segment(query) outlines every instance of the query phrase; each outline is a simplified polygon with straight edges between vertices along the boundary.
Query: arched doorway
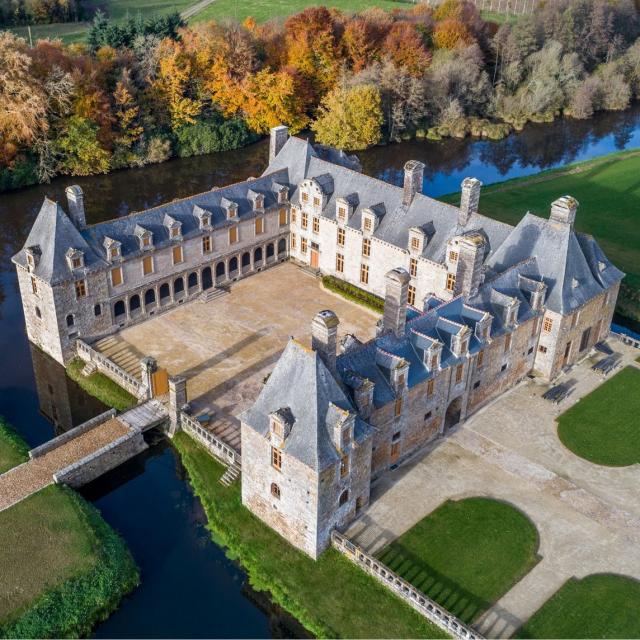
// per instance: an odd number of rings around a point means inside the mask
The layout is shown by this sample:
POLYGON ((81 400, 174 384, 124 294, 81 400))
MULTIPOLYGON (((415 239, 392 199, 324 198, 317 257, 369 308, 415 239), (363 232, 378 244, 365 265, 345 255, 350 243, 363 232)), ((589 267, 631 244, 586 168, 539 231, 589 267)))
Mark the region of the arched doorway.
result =
POLYGON ((245 272, 250 267, 251 261, 251 256, 249 252, 246 252, 242 254, 241 263, 242 271, 245 272))
POLYGON ((274 244, 272 243, 267 245, 266 250, 266 257, 267 259, 274 256, 275 251, 274 248, 274 244))
POLYGON ((460 396, 452 400, 447 409, 445 416, 445 423, 444 428, 445 432, 452 428, 460 422, 462 406, 462 397, 460 396))
POLYGON ((254 251, 254 266, 256 266, 260 263, 261 263, 263 256, 263 252, 261 247, 257 247, 254 251))
POLYGON ((160 305, 169 303, 170 299, 170 288, 168 283, 163 283, 160 287, 159 291, 160 305))
POLYGON ((153 289, 149 289, 145 292, 144 296, 144 300, 145 306, 151 305, 156 302, 155 290, 153 289))
POLYGON ((189 274, 188 279, 188 290, 191 291, 191 289, 197 287, 198 283, 198 278, 197 273, 193 272, 189 274))
POLYGON ((208 266, 203 269, 202 274, 202 284, 203 290, 209 289, 209 288, 213 287, 212 274, 211 267, 208 266))
POLYGON ((139 312, 141 307, 141 302, 140 297, 137 293, 130 298, 129 303, 129 310, 133 318, 135 312, 139 312))
POLYGON ((174 279, 174 296, 184 291, 184 279, 181 277, 174 279))
POLYGON ((286 240, 282 237, 278 242, 278 254, 279 258, 282 254, 286 253, 286 240))
POLYGON ((225 276, 225 263, 221 261, 217 263, 215 270, 216 279, 217 281, 224 278, 225 276))
POLYGON ((230 278, 238 269, 238 261, 237 257, 232 257, 229 263, 229 272, 230 278))
POLYGON ((122 316, 124 316, 126 311, 124 301, 120 300, 115 303, 114 308, 114 316, 117 320, 118 319, 122 316))

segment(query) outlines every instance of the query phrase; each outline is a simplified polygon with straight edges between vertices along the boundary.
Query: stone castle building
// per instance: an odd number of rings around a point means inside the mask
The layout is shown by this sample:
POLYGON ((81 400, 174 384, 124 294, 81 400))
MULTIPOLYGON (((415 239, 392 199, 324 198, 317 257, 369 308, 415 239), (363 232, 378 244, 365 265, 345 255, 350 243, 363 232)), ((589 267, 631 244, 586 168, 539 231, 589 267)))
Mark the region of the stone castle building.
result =
POLYGON ((345 526, 368 502, 371 481, 529 374, 551 379, 582 357, 608 333, 622 274, 606 257, 593 237, 574 231, 578 201, 566 195, 553 202, 548 220, 527 213, 515 228, 478 214, 481 183, 471 177, 463 180, 460 207, 444 204, 422 194, 424 165, 416 161, 407 162, 402 188, 362 174, 357 158, 290 136, 285 126, 272 129, 269 166, 262 176, 96 225, 86 225, 82 192, 78 186, 67 188, 67 213, 59 204, 46 199, 23 248, 15 257, 29 339, 63 364, 74 356, 76 337, 90 342, 283 260, 291 259, 386 298, 377 337, 364 345, 351 335, 337 345, 338 318, 329 310, 313 318, 311 349, 291 339, 253 406, 242 417, 243 503, 292 543, 315 558, 328 544, 331 528, 345 526))

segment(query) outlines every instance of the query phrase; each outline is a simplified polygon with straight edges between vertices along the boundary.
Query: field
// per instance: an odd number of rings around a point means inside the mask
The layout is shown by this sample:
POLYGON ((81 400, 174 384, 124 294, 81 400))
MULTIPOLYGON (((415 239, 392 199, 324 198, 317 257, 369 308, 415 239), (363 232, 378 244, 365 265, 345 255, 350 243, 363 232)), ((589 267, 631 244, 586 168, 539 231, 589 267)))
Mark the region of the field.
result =
POLYGON ((227 548, 231 557, 238 559, 248 573, 252 586, 259 590, 269 591, 273 599, 287 610, 317 637, 362 637, 427 638, 444 637, 445 634, 332 548, 327 551, 316 562, 290 545, 255 517, 241 504, 240 487, 237 483, 228 488, 218 482, 225 469, 186 434, 178 432, 173 441, 188 472, 190 480, 205 509, 213 539, 227 548))
POLYGON ((28 459, 28 448, 24 442, 0 416, 0 473, 20 464, 28 459))
POLYGON ((589 575, 582 579, 572 579, 563 585, 530 619, 518 632, 517 638, 640 638, 640 582, 624 576, 604 574, 589 575))
POLYGON ((447 501, 380 552, 378 556, 381 561, 427 595, 464 621, 470 623, 504 594, 537 563, 538 534, 534 524, 519 511, 505 503, 483 498, 471 498, 458 501, 447 501))
POLYGON ((634 367, 627 367, 581 400, 558 418, 558 436, 565 446, 579 456, 597 464, 612 466, 625 466, 640 462, 640 430, 638 426, 638 415, 640 415, 640 370, 634 367))

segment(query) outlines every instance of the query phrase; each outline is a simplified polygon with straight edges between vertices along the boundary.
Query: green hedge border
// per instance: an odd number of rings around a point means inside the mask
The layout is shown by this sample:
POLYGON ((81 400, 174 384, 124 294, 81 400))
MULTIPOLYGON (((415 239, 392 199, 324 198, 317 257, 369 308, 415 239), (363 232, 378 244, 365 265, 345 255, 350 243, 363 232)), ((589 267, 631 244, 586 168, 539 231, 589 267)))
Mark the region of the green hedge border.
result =
POLYGON ((356 286, 339 279, 333 276, 327 275, 322 277, 322 284, 326 289, 335 293, 351 301, 362 305, 377 313, 383 313, 384 307, 384 300, 381 298, 356 286))

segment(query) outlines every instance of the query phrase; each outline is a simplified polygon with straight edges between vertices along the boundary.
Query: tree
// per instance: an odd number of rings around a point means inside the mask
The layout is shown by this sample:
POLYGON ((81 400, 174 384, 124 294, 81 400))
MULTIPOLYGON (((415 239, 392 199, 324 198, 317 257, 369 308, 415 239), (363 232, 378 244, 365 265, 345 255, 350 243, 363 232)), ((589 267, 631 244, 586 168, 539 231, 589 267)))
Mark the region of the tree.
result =
POLYGON ((113 95, 114 103, 114 118, 115 122, 114 133, 114 153, 112 163, 114 167, 125 167, 134 163, 134 157, 132 151, 133 146, 140 140, 144 130, 139 123, 139 109, 128 87, 129 83, 128 74, 124 74, 123 80, 118 81, 113 95))
POLYGON ((323 99, 317 120, 311 126, 319 142, 347 150, 360 150, 376 144, 381 140, 381 127, 383 120, 380 92, 374 85, 362 85, 349 88, 342 82, 323 99))
POLYGON ((438 23, 435 28, 433 35, 433 43, 439 49, 454 49, 460 46, 469 45, 475 40, 465 25, 461 21, 453 19, 447 19, 438 23))
POLYGON ((108 172, 110 165, 108 152, 100 146, 97 135, 98 127, 88 119, 73 115, 68 121, 55 143, 55 149, 59 157, 58 171, 63 174, 84 176, 108 172))
POLYGON ((342 40, 349 60, 354 71, 358 72, 371 64, 379 57, 382 40, 386 32, 382 30, 376 22, 368 20, 363 16, 353 18, 346 23, 342 40))
POLYGON ((423 75, 431 61, 431 54, 425 47, 422 37, 414 24, 407 22, 395 22, 391 28, 384 42, 384 51, 391 59, 397 67, 406 69, 408 73, 416 77, 423 75))

